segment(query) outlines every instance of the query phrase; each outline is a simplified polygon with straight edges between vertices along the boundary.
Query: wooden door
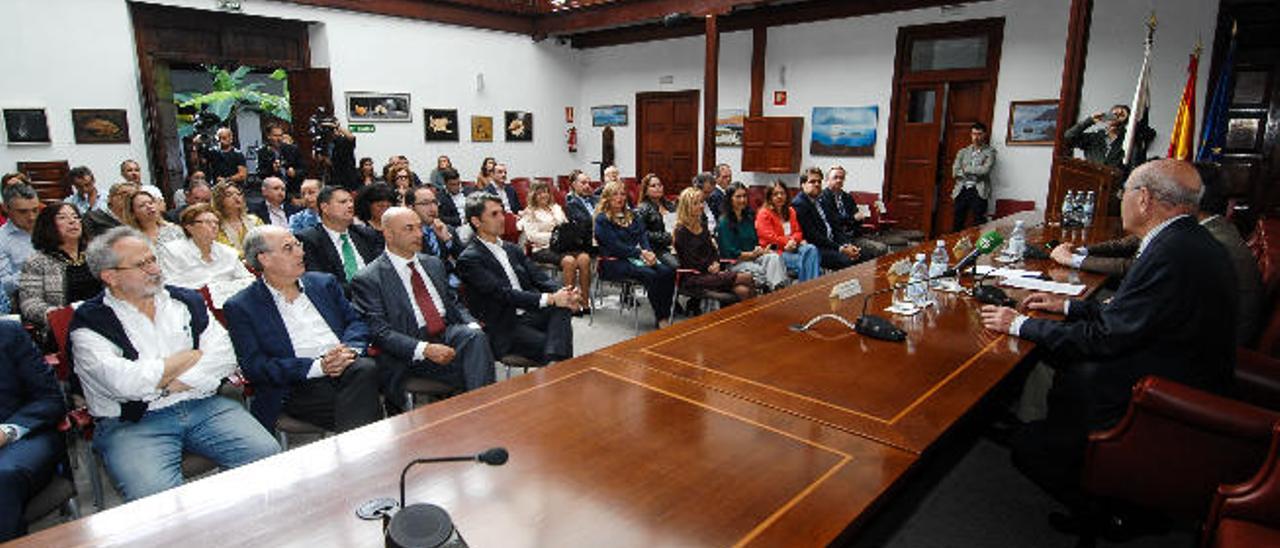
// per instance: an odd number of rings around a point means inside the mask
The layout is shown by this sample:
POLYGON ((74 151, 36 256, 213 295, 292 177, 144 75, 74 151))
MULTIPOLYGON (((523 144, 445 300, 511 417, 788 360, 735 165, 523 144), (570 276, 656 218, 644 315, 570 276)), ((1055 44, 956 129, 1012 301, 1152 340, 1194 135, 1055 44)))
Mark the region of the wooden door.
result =
POLYGON ((636 97, 637 124, 636 151, 637 165, 636 176, 640 177, 648 173, 654 173, 660 177, 668 194, 674 194, 689 186, 697 171, 699 112, 699 90, 676 92, 650 92, 638 93, 636 97))
POLYGON ((953 226, 954 212, 954 202, 951 196, 954 184, 952 167, 958 151, 972 143, 971 130, 975 122, 982 122, 985 126, 991 118, 990 110, 993 104, 992 87, 989 82, 982 81, 952 83, 947 85, 946 93, 945 122, 942 133, 943 160, 939 167, 939 181, 936 205, 934 209, 934 226, 938 227, 938 232, 949 232, 953 226))
POLYGON ((938 178, 945 86, 941 84, 919 84, 906 86, 899 95, 899 101, 893 113, 897 130, 894 135, 893 150, 891 207, 901 226, 918 229, 930 235, 932 227, 932 215, 938 178))
POLYGON ((293 136, 306 165, 313 169, 315 165, 312 152, 312 138, 308 130, 310 117, 323 107, 330 117, 335 115, 333 103, 329 68, 312 68, 288 70, 288 78, 290 109, 292 120, 293 136))

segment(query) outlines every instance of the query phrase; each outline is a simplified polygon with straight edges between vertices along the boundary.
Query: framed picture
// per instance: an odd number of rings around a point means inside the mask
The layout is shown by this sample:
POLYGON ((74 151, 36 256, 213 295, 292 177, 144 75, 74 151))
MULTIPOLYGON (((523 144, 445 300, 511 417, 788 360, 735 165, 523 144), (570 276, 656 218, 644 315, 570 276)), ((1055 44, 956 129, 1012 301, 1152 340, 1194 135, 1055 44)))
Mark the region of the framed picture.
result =
POLYGON ((471 117, 471 142, 493 142, 493 118, 489 116, 472 116, 471 117))
POLYGON ((349 123, 374 122, 412 122, 410 94, 406 93, 353 92, 346 92, 345 96, 349 123))
POLYGON ((523 111, 505 111, 504 116, 504 127, 505 141, 512 142, 531 142, 533 139, 533 116, 531 112, 523 111))
POLYGON ((718 110, 715 129, 715 146, 741 147, 743 143, 743 131, 746 112, 742 109, 718 110))
POLYGON ((122 144, 130 142, 127 118, 127 111, 123 109, 72 109, 72 119, 75 142, 79 144, 97 144, 101 143, 122 144))
POLYGON ((591 106, 592 122, 593 127, 616 126, 628 126, 628 109, 627 105, 608 105, 604 106, 591 106))
POLYGON ((459 140, 458 131, 458 115, 456 109, 424 109, 425 140, 429 142, 438 141, 450 141, 455 142, 459 140))
POLYGON ((46 144, 51 142, 45 109, 40 108, 30 109, 3 109, 3 116, 8 144, 46 144))
POLYGON ((1056 135, 1059 105, 1057 100, 1011 101, 1006 143, 1008 145, 1052 145, 1056 135))
POLYGON ((812 113, 812 125, 810 155, 818 156, 873 157, 877 138, 878 106, 865 106, 863 107, 814 107, 812 113))

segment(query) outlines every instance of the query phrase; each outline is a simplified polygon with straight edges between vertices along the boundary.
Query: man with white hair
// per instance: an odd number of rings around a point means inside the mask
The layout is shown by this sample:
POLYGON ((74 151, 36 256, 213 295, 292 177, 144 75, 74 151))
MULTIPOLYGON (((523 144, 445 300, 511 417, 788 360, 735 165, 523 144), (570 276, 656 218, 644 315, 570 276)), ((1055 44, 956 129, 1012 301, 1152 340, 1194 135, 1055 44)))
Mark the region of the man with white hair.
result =
POLYGON ((86 251, 86 261, 92 273, 101 279, 106 291, 77 307, 70 325, 70 352, 91 413, 95 418, 94 450, 102 456, 106 468, 125 499, 130 501, 180 485, 183 481, 181 466, 183 452, 196 453, 229 469, 279 452, 278 443, 238 403, 215 394, 219 385, 237 366, 228 335, 217 321, 211 321, 203 300, 196 291, 163 285, 161 271, 145 235, 129 227, 115 227, 93 240, 86 251))

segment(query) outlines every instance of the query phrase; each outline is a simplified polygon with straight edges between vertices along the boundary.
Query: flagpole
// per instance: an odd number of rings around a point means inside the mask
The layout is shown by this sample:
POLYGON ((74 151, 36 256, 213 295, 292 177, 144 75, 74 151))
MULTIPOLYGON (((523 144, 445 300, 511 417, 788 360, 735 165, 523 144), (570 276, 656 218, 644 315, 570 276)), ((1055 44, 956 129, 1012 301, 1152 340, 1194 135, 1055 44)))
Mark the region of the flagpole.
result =
POLYGON ((1157 22, 1155 11, 1152 10, 1146 24, 1147 32, 1144 44, 1144 57, 1133 101, 1130 109, 1125 138, 1123 145, 1124 157, 1123 165, 1130 166, 1133 160, 1134 146, 1139 122, 1144 117, 1144 113, 1149 104, 1149 93, 1150 59, 1157 22))

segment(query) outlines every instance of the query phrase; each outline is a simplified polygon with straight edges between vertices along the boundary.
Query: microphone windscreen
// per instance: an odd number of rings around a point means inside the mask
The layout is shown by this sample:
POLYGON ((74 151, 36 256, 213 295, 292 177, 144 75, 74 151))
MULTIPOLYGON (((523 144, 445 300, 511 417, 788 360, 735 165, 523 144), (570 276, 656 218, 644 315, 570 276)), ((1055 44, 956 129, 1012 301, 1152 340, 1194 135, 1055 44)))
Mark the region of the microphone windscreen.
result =
POLYGON ((990 253, 994 251, 1003 243, 1004 239, 1000 232, 993 230, 984 234, 977 240, 975 248, 982 254, 990 253))
POLYGON ((508 461, 509 455, 506 449, 501 447, 496 447, 487 450, 477 455, 476 459, 480 462, 491 465, 500 465, 504 464, 508 461))

